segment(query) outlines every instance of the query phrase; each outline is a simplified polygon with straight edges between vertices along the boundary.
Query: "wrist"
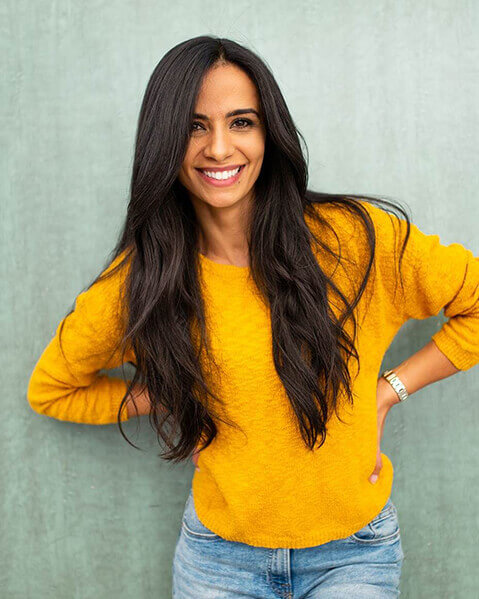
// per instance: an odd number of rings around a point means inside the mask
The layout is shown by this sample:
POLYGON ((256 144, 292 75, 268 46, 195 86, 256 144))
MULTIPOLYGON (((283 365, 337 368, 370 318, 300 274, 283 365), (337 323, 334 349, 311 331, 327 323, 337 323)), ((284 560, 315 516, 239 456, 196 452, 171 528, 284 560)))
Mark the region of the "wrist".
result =
POLYGON ((384 408, 390 409, 394 405, 401 403, 397 393, 390 384, 383 376, 378 378, 377 385, 377 389, 378 405, 386 407, 384 408))

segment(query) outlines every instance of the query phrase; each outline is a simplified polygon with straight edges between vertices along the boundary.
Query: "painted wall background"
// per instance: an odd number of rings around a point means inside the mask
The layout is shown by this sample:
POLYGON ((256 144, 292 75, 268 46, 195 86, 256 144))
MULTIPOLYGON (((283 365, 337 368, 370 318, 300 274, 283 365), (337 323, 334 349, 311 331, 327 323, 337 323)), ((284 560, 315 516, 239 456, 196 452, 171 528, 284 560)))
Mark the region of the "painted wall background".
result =
MULTIPOLYGON (((168 49, 182 40, 206 33, 230 37, 260 53, 274 71, 297 124, 307 141, 310 154, 310 187, 327 191, 370 194, 405 202, 411 208, 414 222, 427 233, 438 233, 444 243, 459 241, 479 255, 478 72, 479 4, 471 0, 352 1, 348 0, 197 2, 178 4, 149 0, 101 1, 16 0, 2 3, 2 55, 6 63, 2 83, 2 233, 1 243, 2 417, 0 421, 1 488, 0 594, 11 599, 93 599, 154 599, 170 597, 171 561, 194 465, 170 466, 158 459, 159 447, 145 417, 125 423, 125 433, 145 451, 136 451, 124 441, 115 425, 97 427, 57 421, 33 413, 26 400, 26 387, 33 366, 78 293, 98 271, 112 247, 125 214, 136 121, 144 88, 154 67, 168 49)), ((388 415, 382 448, 395 464, 393 498, 399 513, 405 558, 401 591, 405 599, 472 598, 477 590, 477 556, 479 370, 471 369, 419 391, 388 415)), ((443 320, 443 316, 425 321, 408 321, 385 355, 384 367, 397 363, 424 345, 443 320)))

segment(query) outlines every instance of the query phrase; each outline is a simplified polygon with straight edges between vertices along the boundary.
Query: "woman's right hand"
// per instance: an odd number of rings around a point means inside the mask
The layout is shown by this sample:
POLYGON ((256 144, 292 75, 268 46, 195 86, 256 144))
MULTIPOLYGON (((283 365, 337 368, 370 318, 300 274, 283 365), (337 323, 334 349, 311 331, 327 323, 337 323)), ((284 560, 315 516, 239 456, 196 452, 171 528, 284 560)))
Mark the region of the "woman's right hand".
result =
POLYGON ((143 391, 139 385, 135 385, 132 390, 134 399, 136 406, 133 404, 133 400, 128 401, 127 408, 128 418, 136 416, 146 415, 150 413, 151 409, 150 402, 147 389, 144 390, 143 391))
MULTIPOLYGON (((133 395, 137 408, 136 410, 132 400, 127 403, 128 418, 136 416, 146 415, 150 413, 151 409, 150 401, 149 399, 147 390, 141 390, 141 388, 138 384, 133 387, 133 395)), ((195 469, 199 471, 200 470, 197 464, 200 451, 195 451, 192 456, 192 460, 195 466, 195 469)))

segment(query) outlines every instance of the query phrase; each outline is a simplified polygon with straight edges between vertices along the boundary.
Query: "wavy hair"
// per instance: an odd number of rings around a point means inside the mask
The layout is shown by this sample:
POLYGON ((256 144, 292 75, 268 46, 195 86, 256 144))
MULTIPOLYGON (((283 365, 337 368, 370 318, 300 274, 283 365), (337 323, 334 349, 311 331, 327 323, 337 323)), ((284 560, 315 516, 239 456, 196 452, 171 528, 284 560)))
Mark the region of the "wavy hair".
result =
POLYGON ((401 211, 407 222, 407 232, 400 256, 401 263, 411 224, 402 206, 370 196, 332 194, 307 190, 308 170, 299 139, 305 140, 296 128, 282 94, 268 66, 255 53, 230 39, 201 35, 181 43, 169 50, 156 66, 148 82, 139 114, 126 220, 109 262, 119 264, 96 277, 89 287, 101 279, 111 276, 128 263, 122 300, 125 318, 121 343, 123 357, 127 347, 134 349, 136 371, 121 402, 117 420, 122 434, 120 414, 125 402, 134 400, 130 392, 136 384, 147 390, 151 407, 149 422, 168 448, 161 457, 178 463, 211 444, 217 433, 216 419, 223 419, 216 407, 224 401, 209 387, 201 358, 203 351, 212 367, 215 363, 209 348, 203 300, 198 274, 200 268, 197 219, 188 194, 177 178, 188 146, 196 98, 206 72, 217 63, 232 64, 242 69, 257 87, 266 131, 263 167, 256 182, 248 236, 251 275, 266 304, 270 307, 274 366, 291 403, 302 438, 310 450, 325 443, 328 419, 337 408, 340 389, 352 405, 350 358, 360 361, 354 344, 357 326, 354 309, 363 293, 373 265, 376 237, 372 220, 359 200, 378 202, 401 211), (358 218, 365 228, 369 251, 368 262, 355 296, 350 301, 321 267, 311 246, 339 260, 340 256, 307 226, 304 215, 308 215, 321 226, 332 227, 314 208, 323 204, 334 205, 358 218), (339 297, 342 309, 338 317, 332 312, 328 296, 329 288, 339 297), (345 324, 351 318, 354 334, 347 334, 345 324))

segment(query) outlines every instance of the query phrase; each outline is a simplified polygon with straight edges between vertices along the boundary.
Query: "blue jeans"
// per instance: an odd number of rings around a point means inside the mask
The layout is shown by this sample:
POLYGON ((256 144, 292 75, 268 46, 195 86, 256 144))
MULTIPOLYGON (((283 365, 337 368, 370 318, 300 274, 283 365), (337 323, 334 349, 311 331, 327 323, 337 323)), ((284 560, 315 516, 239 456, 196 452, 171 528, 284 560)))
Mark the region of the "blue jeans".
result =
POLYGON ((404 556, 396 507, 390 497, 381 511, 371 522, 350 536, 312 547, 296 549, 282 548, 272 549, 226 540, 205 527, 199 520, 195 510, 191 489, 185 505, 180 533, 177 540, 172 567, 173 599, 229 599, 235 598, 280 599, 389 599, 400 597, 399 584, 404 556))

